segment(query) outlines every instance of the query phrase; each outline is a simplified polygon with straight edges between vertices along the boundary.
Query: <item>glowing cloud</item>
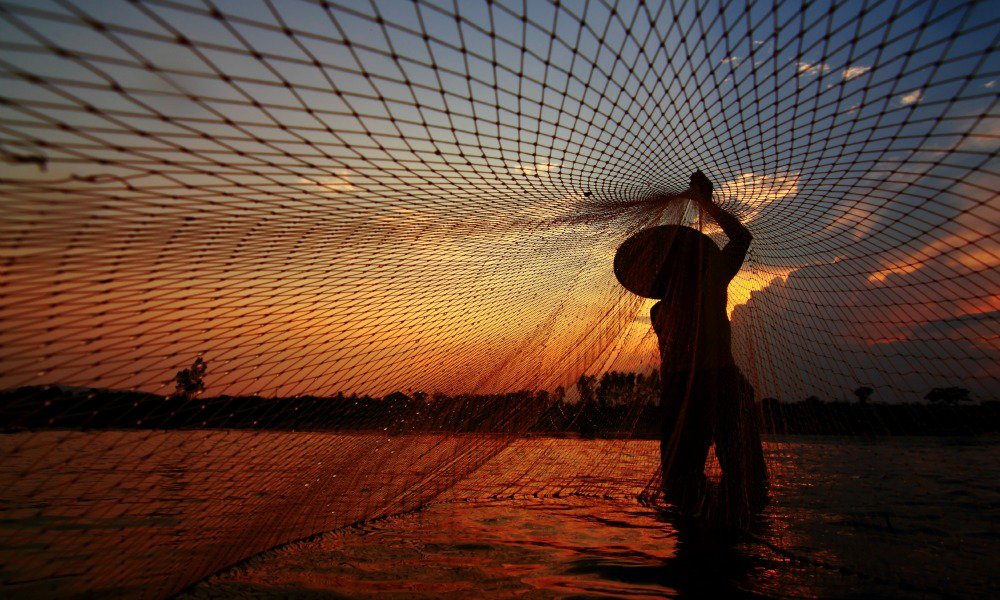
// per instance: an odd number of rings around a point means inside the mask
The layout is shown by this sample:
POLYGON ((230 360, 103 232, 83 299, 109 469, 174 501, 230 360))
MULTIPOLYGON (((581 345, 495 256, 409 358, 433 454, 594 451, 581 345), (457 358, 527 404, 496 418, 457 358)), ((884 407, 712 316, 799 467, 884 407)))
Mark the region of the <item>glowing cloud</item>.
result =
POLYGON ((747 269, 742 269, 730 283, 728 290, 727 315, 731 318, 736 307, 748 303, 753 293, 764 289, 776 282, 786 280, 789 275, 796 267, 770 267, 766 273, 747 269))
POLYGON ((963 235, 951 235, 931 242, 899 260, 883 263, 885 268, 871 273, 867 278, 870 283, 882 283, 891 275, 905 275, 919 270, 932 261, 941 261, 951 269, 976 272, 1000 268, 1000 242, 996 242, 991 235, 982 234, 973 240, 963 235))
POLYGON ((904 95, 900 99, 900 104, 905 106, 906 105, 910 105, 918 102, 922 99, 923 95, 922 90, 918 89, 904 95))
POLYGON ((342 192, 356 191, 357 187, 351 182, 351 173, 345 170, 341 170, 334 176, 328 176, 313 178, 309 178, 303 177, 299 178, 298 183, 308 187, 308 191, 315 193, 342 192))
POLYGON ((795 195, 799 191, 799 173, 786 173, 771 175, 757 175, 752 172, 742 173, 738 178, 724 182, 717 190, 718 195, 722 197, 723 201, 734 203, 737 213, 744 222, 754 219, 762 209, 773 203, 795 195))
POLYGON ((532 165, 518 165, 518 167, 525 175, 532 176, 548 176, 559 169, 561 165, 557 163, 552 163, 545 162, 532 165))
POLYGON ((798 69, 798 74, 801 76, 817 76, 828 72, 832 69, 828 64, 822 63, 813 64, 806 62, 800 61, 797 63, 798 69))
POLYGON ((862 75, 866 73, 871 70, 871 67, 863 66, 853 66, 845 69, 842 74, 842 79, 845 81, 849 81, 862 75))
POLYGON ((866 279, 872 283, 879 283, 883 282, 891 275, 905 275, 916 271, 924 266, 924 262, 905 263, 907 262, 898 262, 890 264, 884 269, 871 273, 866 279))

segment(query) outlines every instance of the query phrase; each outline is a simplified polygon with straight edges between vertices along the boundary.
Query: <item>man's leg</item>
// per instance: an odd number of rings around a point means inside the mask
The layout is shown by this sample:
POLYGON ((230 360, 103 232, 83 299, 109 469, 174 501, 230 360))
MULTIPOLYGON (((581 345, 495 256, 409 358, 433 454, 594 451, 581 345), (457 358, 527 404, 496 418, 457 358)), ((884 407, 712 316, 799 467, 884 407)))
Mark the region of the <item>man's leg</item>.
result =
POLYGON ((730 377, 720 377, 717 381, 718 412, 715 429, 716 452, 722 472, 720 503, 731 523, 746 524, 751 513, 759 511, 767 502, 767 476, 760 434, 760 418, 754 400, 754 389, 736 369, 730 377))
POLYGON ((664 381, 663 396, 660 401, 663 414, 660 445, 663 476, 664 498, 684 512, 693 513, 699 509, 705 494, 705 464, 711 443, 712 433, 708 407, 697 390, 699 381, 689 381, 686 375, 675 375, 676 381, 664 381))
POLYGON ((768 478, 761 437, 761 415, 759 407, 755 402, 755 391, 749 382, 742 374, 738 373, 742 392, 737 396, 740 402, 738 414, 740 418, 739 429, 743 441, 748 463, 748 474, 747 489, 750 503, 750 507, 753 512, 758 512, 768 503, 768 478))

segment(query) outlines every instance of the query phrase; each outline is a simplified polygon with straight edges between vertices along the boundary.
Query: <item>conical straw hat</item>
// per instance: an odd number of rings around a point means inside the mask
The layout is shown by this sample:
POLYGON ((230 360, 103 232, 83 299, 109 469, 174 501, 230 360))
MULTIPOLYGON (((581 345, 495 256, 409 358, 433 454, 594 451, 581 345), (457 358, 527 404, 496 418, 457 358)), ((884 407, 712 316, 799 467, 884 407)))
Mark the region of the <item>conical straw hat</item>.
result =
POLYGON ((691 277, 699 277, 699 272, 671 272, 672 269, 682 268, 691 271, 692 259, 700 256, 704 265, 719 259, 720 251, 717 245, 706 235, 692 228, 678 225, 661 225, 639 231, 620 245, 614 258, 614 270, 617 280, 632 293, 648 298, 663 299, 666 292, 666 282, 691 277))

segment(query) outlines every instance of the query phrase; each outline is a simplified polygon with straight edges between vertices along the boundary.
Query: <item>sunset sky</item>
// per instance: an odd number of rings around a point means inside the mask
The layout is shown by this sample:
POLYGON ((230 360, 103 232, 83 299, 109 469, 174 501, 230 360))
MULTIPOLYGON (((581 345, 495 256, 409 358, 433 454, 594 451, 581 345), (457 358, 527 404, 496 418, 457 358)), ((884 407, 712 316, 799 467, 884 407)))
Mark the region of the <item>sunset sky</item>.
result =
MULTIPOLYGON (((874 385, 883 400, 918 399, 932 387, 960 384, 987 400, 1000 382, 1000 200, 997 16, 989 3, 881 2, 712 4, 695 14, 695 3, 616 3, 614 13, 599 2, 330 2, 212 2, 8 2, 0 16, 0 255, 0 388, 48 382, 169 392, 168 380, 200 354, 209 363, 207 394, 385 393, 393 390, 480 391, 554 387, 608 368, 648 369, 658 362, 646 303, 615 283, 610 262, 621 240, 655 222, 700 225, 696 209, 682 202, 664 209, 646 201, 658 193, 682 190, 692 170, 703 169, 716 183, 716 199, 740 216, 755 235, 748 261, 729 289, 735 353, 761 393, 797 400, 809 394, 846 398, 858 384, 874 385)), ((709 223, 702 228, 722 244, 726 238, 709 223)))

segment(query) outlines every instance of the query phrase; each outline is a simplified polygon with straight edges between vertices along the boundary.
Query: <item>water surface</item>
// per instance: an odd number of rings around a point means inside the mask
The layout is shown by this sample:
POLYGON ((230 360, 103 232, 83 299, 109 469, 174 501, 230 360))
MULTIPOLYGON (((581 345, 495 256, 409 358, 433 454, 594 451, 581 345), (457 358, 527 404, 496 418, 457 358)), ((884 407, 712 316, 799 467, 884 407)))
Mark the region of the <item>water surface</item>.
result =
POLYGON ((77 594, 164 597, 248 557, 260 556, 195 588, 195 594, 340 594, 361 597, 379 593, 465 597, 491 582, 497 594, 572 595, 696 595, 720 590, 754 596, 799 597, 895 596, 900 597, 990 597, 1000 548, 997 524, 1000 520, 1000 439, 790 437, 766 441, 773 482, 773 501, 751 538, 732 545, 679 528, 667 515, 634 501, 655 471, 658 445, 652 441, 536 438, 511 440, 477 436, 231 432, 181 432, 53 432, 0 435, 0 591, 25 597, 69 596, 77 594), (413 509, 431 502, 429 509, 344 530, 351 523, 413 509), (333 529, 338 531, 284 547, 290 541, 333 529))

